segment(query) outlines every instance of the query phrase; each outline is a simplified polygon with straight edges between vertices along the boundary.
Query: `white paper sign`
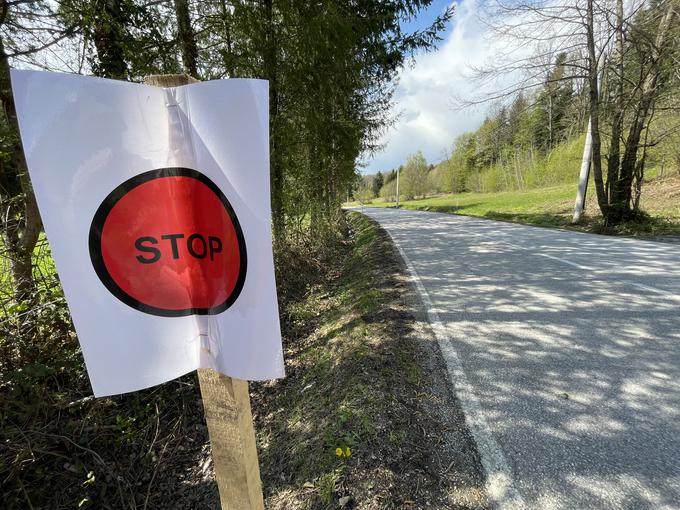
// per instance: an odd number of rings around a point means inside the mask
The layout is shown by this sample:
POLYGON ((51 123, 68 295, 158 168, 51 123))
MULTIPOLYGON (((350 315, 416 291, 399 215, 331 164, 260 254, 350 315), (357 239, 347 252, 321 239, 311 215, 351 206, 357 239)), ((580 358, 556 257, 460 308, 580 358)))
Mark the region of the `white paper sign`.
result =
POLYGON ((12 84, 28 166, 46 232, 86 362, 95 396, 104 396, 146 388, 200 368, 211 368, 238 379, 259 380, 284 376, 270 230, 268 114, 268 83, 260 80, 220 80, 167 89, 76 75, 12 70, 12 84))

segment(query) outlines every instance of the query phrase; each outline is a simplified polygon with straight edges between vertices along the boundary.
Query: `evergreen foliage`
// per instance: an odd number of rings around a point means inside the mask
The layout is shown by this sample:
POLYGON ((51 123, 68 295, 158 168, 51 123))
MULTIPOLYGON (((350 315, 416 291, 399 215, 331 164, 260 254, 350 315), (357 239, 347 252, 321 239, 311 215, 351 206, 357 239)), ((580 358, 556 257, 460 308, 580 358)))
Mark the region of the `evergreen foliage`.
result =
POLYGON ((372 183, 372 189, 374 197, 378 198, 380 190, 383 186, 384 182, 383 174, 379 171, 374 177, 372 183))

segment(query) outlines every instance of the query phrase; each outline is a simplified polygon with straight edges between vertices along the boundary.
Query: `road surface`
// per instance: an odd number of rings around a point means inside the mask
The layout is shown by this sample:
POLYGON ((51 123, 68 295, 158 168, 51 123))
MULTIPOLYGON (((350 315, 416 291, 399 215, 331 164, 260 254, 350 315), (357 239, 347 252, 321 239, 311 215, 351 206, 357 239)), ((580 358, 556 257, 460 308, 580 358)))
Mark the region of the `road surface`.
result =
POLYGON ((468 419, 490 481, 489 491, 500 507, 542 509, 680 509, 680 245, 561 231, 459 216, 402 210, 365 208, 363 212, 378 221, 391 234, 418 280, 449 367, 449 372, 468 419))

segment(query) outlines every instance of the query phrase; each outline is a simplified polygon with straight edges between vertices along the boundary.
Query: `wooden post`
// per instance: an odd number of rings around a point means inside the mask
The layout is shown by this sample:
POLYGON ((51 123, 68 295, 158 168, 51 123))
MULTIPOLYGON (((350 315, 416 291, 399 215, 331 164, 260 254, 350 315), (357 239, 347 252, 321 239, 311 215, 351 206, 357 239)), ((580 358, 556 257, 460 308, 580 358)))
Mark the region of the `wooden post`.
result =
POLYGON ((212 454, 217 484, 219 489, 222 510, 263 510, 264 506, 255 439, 248 389, 248 382, 222 375, 210 369, 199 369, 198 374, 207 424, 212 447, 212 454))
MULTIPOLYGON (((254 430, 249 397, 248 382, 222 375, 211 369, 198 369, 200 388, 211 445, 215 475, 219 491, 222 510, 264 510, 264 506, 254 430)), ((176 75, 152 75, 145 78, 145 84, 163 87, 175 87, 199 81, 185 74, 176 75)))

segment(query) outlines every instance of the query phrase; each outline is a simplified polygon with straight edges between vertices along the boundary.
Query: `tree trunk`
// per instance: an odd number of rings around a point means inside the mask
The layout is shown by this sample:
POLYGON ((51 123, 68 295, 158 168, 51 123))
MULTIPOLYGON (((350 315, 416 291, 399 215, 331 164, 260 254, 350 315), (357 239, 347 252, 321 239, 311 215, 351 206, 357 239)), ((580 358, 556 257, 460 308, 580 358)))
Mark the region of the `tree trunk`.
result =
POLYGON ((275 30, 273 0, 264 0, 264 6, 267 23, 266 44, 264 55, 264 63, 265 79, 269 80, 270 140, 270 178, 273 232, 275 240, 281 240, 284 235, 285 223, 283 197, 283 175, 282 164, 278 148, 280 135, 278 125, 279 102, 277 76, 277 35, 275 30))
POLYGON ((633 202, 633 211, 639 211, 640 201, 642 192, 642 188, 644 180, 644 175, 645 157, 636 162, 635 177, 635 186, 634 184, 635 192, 633 202))
POLYGON ((182 50, 182 59, 185 70, 191 76, 197 79, 199 78, 197 68, 198 51, 194 32, 192 27, 189 9, 188 0, 175 0, 174 4, 178 28, 178 35, 182 50))
POLYGON ((235 77, 234 59, 233 52, 233 47, 230 22, 230 14, 225 0, 221 0, 221 8, 223 20, 225 41, 225 47, 222 51, 222 58, 226 73, 231 78, 235 77))
POLYGON ((128 76, 128 68, 123 49, 125 36, 124 29, 125 24, 120 2, 116 0, 94 0, 95 11, 99 11, 94 22, 94 43, 99 64, 95 70, 96 75, 115 79, 126 80, 128 76))
MULTIPOLYGON (((9 176, 19 184, 20 198, 6 196, 3 189, 2 204, 2 234, 11 258, 11 267, 14 286, 14 297, 17 302, 30 300, 34 297, 35 283, 32 272, 32 254, 41 232, 42 224, 29 176, 20 136, 14 100, 12 93, 9 62, 4 47, 4 42, 0 36, 0 98, 6 119, 13 134, 7 159, 8 165, 3 165, 3 172, 11 171, 15 175, 9 176)), ((7 2, 3 2, 3 13, 6 13, 7 2)), ((0 19, 1 26, 4 19, 0 19)))
POLYGON ((548 80, 548 151, 552 150, 553 146, 553 93, 551 85, 548 80))
POLYGON ((601 138, 599 126, 599 102, 598 79, 598 59, 595 46, 593 5, 593 0, 588 0, 586 17, 588 58, 589 70, 588 74, 589 90, 589 99, 592 145, 592 159, 593 174, 598 204, 602 213, 603 217, 607 218, 608 214, 608 201, 603 180, 601 160, 601 138))
POLYGON ((640 145, 641 136, 647 122, 653 103, 658 91, 657 87, 661 72, 661 59, 666 37, 670 28, 675 13, 672 1, 660 23, 655 42, 651 52, 649 70, 642 85, 640 97, 625 143, 624 153, 620 164, 619 177, 614 187, 610 209, 610 213, 607 217, 608 224, 617 224, 624 220, 630 215, 632 186, 637 164, 637 156, 640 145))
POLYGON ((609 154, 607 158, 607 191, 609 204, 614 203, 614 197, 620 184, 619 178, 620 156, 620 143, 624 114, 624 51, 623 28, 623 0, 617 0, 616 43, 616 56, 614 93, 615 93, 614 110, 609 154))

